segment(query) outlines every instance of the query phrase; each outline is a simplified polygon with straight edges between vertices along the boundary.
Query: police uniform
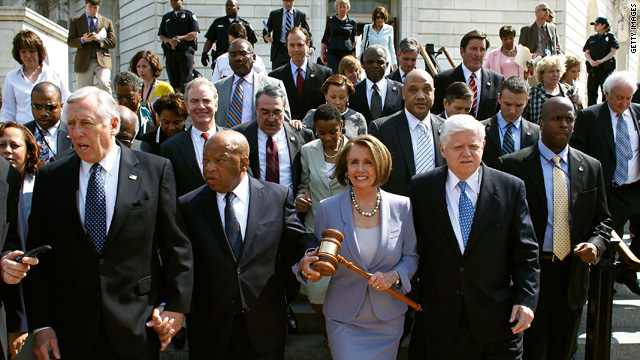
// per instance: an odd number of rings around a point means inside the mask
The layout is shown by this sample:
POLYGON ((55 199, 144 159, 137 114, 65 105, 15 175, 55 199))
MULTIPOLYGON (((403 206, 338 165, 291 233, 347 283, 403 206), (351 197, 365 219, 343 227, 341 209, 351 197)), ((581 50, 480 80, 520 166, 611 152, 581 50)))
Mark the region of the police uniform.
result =
MULTIPOLYGON (((212 60, 214 60, 212 64, 213 66, 215 63, 215 59, 219 56, 227 52, 229 44, 228 37, 228 28, 232 22, 228 16, 224 16, 214 20, 205 35, 206 39, 216 44, 216 50, 211 52, 212 60)), ((233 22, 238 21, 244 25, 247 32, 248 41, 253 45, 258 42, 250 23, 240 17, 236 17, 233 22)))
MULTIPOLYGON (((606 79, 616 68, 616 62, 615 57, 593 68, 587 60, 588 79, 587 83, 588 101, 589 106, 596 104, 598 97, 598 87, 602 92, 604 101, 605 95, 602 87, 606 79)), ((605 57, 611 52, 611 48, 619 49, 619 44, 613 33, 606 32, 603 34, 595 34, 589 37, 582 50, 585 51, 590 50, 590 55, 593 60, 599 60, 605 57)))
MULTIPOLYGON (((192 78, 192 70, 194 62, 194 54, 197 49, 197 40, 190 41, 181 41, 174 51, 169 44, 163 42, 162 46, 166 60, 166 68, 168 77, 172 87, 177 91, 184 93, 184 87, 192 78)), ((162 19, 158 34, 168 38, 172 38, 176 36, 182 36, 194 31, 199 31, 199 27, 196 15, 185 8, 177 12, 171 11, 164 15, 162 19)))

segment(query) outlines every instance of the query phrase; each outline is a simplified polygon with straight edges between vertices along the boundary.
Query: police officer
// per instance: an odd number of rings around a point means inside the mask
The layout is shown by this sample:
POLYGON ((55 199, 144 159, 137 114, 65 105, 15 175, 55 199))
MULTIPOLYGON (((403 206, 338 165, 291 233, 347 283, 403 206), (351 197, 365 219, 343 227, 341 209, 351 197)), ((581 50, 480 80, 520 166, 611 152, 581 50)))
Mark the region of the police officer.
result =
POLYGON ((183 0, 170 0, 173 10, 163 16, 159 29, 158 36, 162 42, 162 46, 166 60, 166 68, 168 77, 171 84, 174 89, 179 92, 184 93, 184 87, 192 78, 192 72, 194 60, 194 55, 197 48, 197 36, 199 32, 199 26, 197 20, 196 15, 188 10, 182 8, 183 0))
POLYGON ((587 83, 588 101, 589 106, 597 104, 599 87, 601 90, 603 101, 606 100, 604 90, 602 87, 606 79, 616 68, 616 63, 615 56, 619 45, 615 35, 609 32, 610 28, 608 19, 604 17, 598 17, 590 24, 594 26, 595 34, 590 36, 583 48, 587 62, 588 79, 587 83))
POLYGON ((239 4, 238 0, 228 0, 226 3, 226 16, 215 19, 205 35, 206 41, 201 59, 202 65, 206 67, 209 61, 209 56, 208 54, 215 42, 216 44, 216 50, 211 53, 213 61, 211 65, 212 69, 215 67, 215 61, 219 55, 221 55, 227 52, 229 44, 228 37, 228 29, 231 23, 236 21, 240 22, 245 26, 247 34, 247 39, 253 46, 258 41, 250 24, 250 23, 238 16, 239 4))

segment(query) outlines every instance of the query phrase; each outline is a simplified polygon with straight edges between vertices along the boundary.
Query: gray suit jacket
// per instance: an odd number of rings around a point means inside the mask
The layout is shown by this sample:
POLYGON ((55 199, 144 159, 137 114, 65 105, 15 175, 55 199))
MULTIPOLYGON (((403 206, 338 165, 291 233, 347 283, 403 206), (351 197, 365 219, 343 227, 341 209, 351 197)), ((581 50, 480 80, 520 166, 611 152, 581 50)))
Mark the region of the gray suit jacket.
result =
MULTIPOLYGON (((381 235, 376 254, 371 264, 366 265, 361 255, 356 239, 352 210, 352 204, 349 190, 323 201, 319 207, 315 224, 315 234, 320 240, 322 231, 329 228, 339 230, 345 237, 339 254, 360 268, 370 273, 396 270, 401 278, 400 292, 406 293, 411 290, 411 279, 417 270, 418 260, 412 209, 408 198, 389 193, 381 189, 380 213, 381 235)), ((323 310, 324 314, 332 319, 340 321, 348 321, 354 318, 363 304, 368 285, 367 280, 343 265, 338 265, 326 292, 323 310)), ((370 291, 369 295, 374 312, 382 320, 390 320, 406 312, 408 306, 386 292, 370 291)))
MULTIPOLYGON (((531 53, 535 53, 537 49, 538 45, 538 30, 536 22, 531 25, 522 27, 520 33, 519 44, 525 46, 529 49, 531 53)), ((547 23, 547 30, 551 55, 561 54, 562 52, 560 47, 557 33, 555 25, 547 23)))
MULTIPOLYGON (((218 93, 218 108, 215 114, 215 121, 218 126, 227 127, 228 118, 230 109, 230 103, 232 98, 233 84, 235 76, 230 76, 213 83, 218 93)), ((254 72, 253 92, 252 101, 253 107, 253 120, 256 121, 256 101, 255 97, 258 91, 268 85, 277 86, 286 92, 283 81, 260 74, 254 72)), ((285 118, 287 121, 291 119, 291 113, 289 103, 285 102, 285 118)))

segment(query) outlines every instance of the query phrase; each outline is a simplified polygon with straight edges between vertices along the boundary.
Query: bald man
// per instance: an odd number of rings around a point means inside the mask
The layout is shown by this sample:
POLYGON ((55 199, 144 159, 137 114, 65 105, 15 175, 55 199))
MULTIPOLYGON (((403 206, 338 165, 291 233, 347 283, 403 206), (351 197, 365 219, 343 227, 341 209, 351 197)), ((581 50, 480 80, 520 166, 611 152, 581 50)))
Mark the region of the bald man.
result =
POLYGON ((413 175, 441 166, 445 162, 439 150, 440 132, 444 120, 430 111, 434 101, 434 82, 432 76, 422 69, 415 69, 407 74, 402 91, 405 106, 404 110, 393 115, 375 120, 369 124, 369 133, 377 138, 386 145, 392 155, 393 167, 389 179, 382 187, 386 191, 401 195, 407 195, 409 181, 413 175))
POLYGON ((152 148, 148 143, 135 139, 139 131, 139 120, 137 114, 124 105, 118 105, 121 117, 120 131, 116 135, 116 139, 126 146, 131 149, 150 153, 154 153, 152 148))
POLYGON ((63 105, 61 92, 57 85, 50 82, 41 82, 34 86, 31 93, 31 107, 34 120, 24 124, 34 135, 40 151, 40 160, 47 164, 56 154, 65 151, 73 147, 66 123, 60 121, 63 105))
POLYGON ((180 204, 193 247, 195 279, 193 303, 188 319, 189 354, 193 358, 220 359, 279 359, 283 358, 287 329, 287 318, 283 274, 275 270, 292 264, 280 264, 284 258, 301 259, 307 249, 316 247, 318 242, 313 234, 308 234, 297 217, 291 188, 256 179, 246 174, 249 164, 249 144, 241 133, 231 130, 226 130, 215 133, 205 144, 203 159, 203 173, 206 184, 180 198, 180 204), (210 342, 215 338, 215 346, 210 342))

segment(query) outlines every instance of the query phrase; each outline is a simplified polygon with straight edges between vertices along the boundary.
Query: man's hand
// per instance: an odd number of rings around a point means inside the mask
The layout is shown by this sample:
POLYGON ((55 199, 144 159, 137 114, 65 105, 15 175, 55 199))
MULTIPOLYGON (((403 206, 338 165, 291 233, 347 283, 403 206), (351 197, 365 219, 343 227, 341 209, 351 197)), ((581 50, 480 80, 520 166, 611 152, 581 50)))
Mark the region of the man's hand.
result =
POLYGON ((310 47, 308 51, 308 53, 309 57, 313 56, 313 55, 315 52, 315 48, 311 47, 310 47))
POLYGON ((158 334, 161 345, 161 352, 168 346, 171 341, 171 339, 182 327, 184 316, 184 314, 170 311, 164 311, 164 306, 161 305, 153 310, 151 321, 146 323, 146 327, 153 327, 153 330, 158 334))
POLYGON ((271 43, 273 42, 273 38, 269 35, 266 35, 264 38, 264 39, 267 43, 271 43))
POLYGON ((311 268, 312 263, 319 260, 319 256, 316 256, 317 252, 317 248, 311 251, 308 251, 304 256, 299 262, 300 270, 303 276, 310 281, 315 282, 319 281, 322 277, 322 275, 311 268))
POLYGON ((575 256, 579 257, 582 262, 588 263, 592 263, 596 261, 598 253, 597 247, 593 243, 579 243, 573 251, 575 256))
POLYGON ((509 322, 514 323, 517 319, 518 321, 512 329, 512 333, 516 334, 530 328, 532 322, 534 318, 534 314, 533 310, 523 305, 514 305, 512 311, 511 316, 509 322))
POLYGON ((309 188, 305 188, 300 190, 298 195, 295 200, 296 208, 299 212, 301 212, 305 213, 310 209, 312 205, 312 201, 309 188))
POLYGON ((3 256, 0 262, 0 275, 3 281, 8 284, 18 284, 27 275, 27 271, 30 269, 30 265, 38 265, 38 258, 24 257, 20 263, 13 261, 17 256, 24 254, 22 251, 17 250, 3 256))
POLYGON ((33 350, 39 360, 49 360, 49 349, 51 349, 53 353, 55 359, 60 359, 61 355, 59 350, 57 338, 55 331, 51 328, 46 328, 37 332, 34 336, 34 345, 33 350))
POLYGON ((9 333, 8 336, 9 347, 9 351, 11 358, 15 358, 20 352, 22 348, 25 343, 29 333, 9 333))
POLYGON ((207 52, 203 52, 201 58, 201 62, 204 67, 208 66, 209 60, 210 62, 209 56, 207 52))

